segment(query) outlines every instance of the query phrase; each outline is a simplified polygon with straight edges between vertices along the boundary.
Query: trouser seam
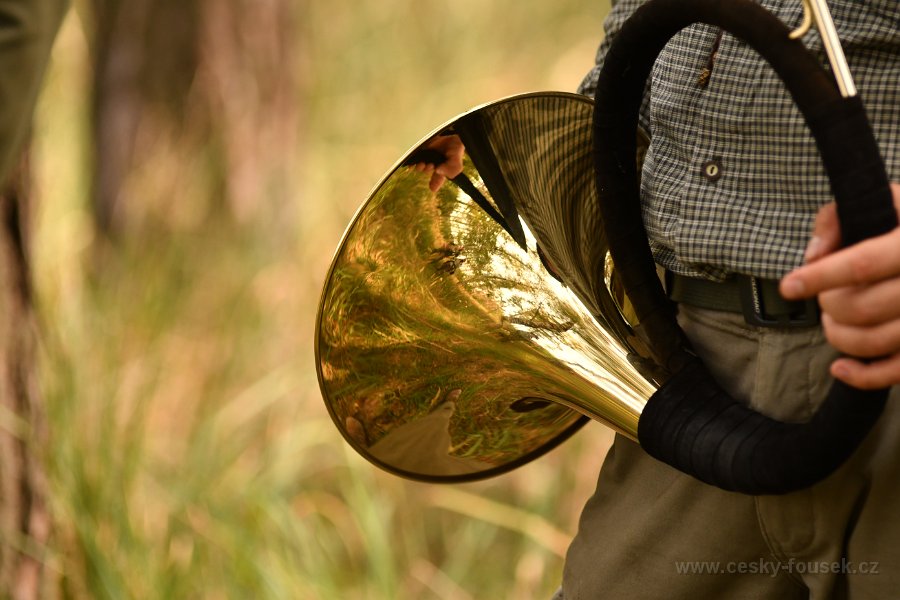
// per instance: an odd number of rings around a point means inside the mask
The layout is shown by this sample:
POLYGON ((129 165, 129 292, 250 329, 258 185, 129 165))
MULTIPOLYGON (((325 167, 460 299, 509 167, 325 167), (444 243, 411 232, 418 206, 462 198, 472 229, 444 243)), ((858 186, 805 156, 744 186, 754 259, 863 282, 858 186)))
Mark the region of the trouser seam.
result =
MULTIPOLYGON (((768 531, 763 517, 759 505, 761 498, 757 496, 754 499, 754 505, 756 512, 758 527, 761 535, 766 546, 772 554, 773 558, 783 565, 788 561, 792 555, 796 559, 796 555, 785 552, 783 548, 768 531)), ((788 579, 803 589, 807 589, 805 582, 793 572, 789 570, 787 573, 788 579)))

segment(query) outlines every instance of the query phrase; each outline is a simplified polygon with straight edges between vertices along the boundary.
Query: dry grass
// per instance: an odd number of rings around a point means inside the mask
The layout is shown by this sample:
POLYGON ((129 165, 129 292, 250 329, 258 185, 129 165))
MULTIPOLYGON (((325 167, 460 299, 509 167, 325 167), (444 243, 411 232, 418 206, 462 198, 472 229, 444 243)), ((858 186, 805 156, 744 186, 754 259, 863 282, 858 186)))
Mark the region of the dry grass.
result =
POLYGON ((381 473, 351 452, 331 423, 319 397, 312 355, 314 312, 331 253, 356 206, 400 153, 435 126, 476 104, 526 90, 573 89, 591 62, 605 6, 584 0, 429 3, 387 0, 361 3, 310 3, 301 10, 309 51, 301 61, 305 92, 292 221, 275 236, 267 224, 191 218, 192 187, 171 185, 190 164, 178 156, 161 156, 136 177, 129 200, 140 205, 180 205, 171 221, 149 221, 114 248, 97 240, 88 208, 86 121, 87 46, 76 20, 69 19, 60 37, 36 124, 36 154, 41 202, 34 247, 45 351, 43 368, 52 442, 47 451, 58 531, 47 560, 74 598, 543 598, 558 585, 564 549, 611 436, 595 424, 546 458, 495 480, 447 489, 408 482, 381 473))

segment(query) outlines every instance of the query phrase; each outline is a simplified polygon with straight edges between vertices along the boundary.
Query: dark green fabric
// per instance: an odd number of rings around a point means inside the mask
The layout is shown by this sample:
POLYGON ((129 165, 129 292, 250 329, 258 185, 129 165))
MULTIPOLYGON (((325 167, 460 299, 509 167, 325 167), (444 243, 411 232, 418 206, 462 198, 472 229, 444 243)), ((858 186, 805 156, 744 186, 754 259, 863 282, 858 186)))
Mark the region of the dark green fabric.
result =
MULTIPOLYGON (((739 313, 743 313, 741 296, 741 292, 744 276, 733 276, 721 282, 679 275, 669 272, 667 275, 668 295, 673 301, 707 309, 739 313)), ((765 316, 772 317, 795 315, 804 309, 804 302, 788 301, 782 298, 778 290, 778 280, 756 279, 757 287, 765 316)))

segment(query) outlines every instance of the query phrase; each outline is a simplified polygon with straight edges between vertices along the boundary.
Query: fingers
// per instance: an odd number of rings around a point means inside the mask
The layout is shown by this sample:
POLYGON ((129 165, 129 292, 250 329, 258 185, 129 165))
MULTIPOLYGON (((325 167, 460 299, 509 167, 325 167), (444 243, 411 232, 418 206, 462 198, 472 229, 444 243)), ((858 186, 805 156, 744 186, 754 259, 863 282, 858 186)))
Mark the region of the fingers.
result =
MULTIPOLYGON (((831 203, 821 208, 816 217, 812 238, 805 252, 806 265, 790 273, 782 279, 780 290, 786 299, 809 298, 826 289, 857 285, 866 285, 900 274, 900 228, 882 236, 870 239, 843 250, 836 251, 840 243, 840 232, 835 203, 831 203)), ((900 183, 890 183, 894 204, 900 214, 900 183)))
POLYGON ((435 193, 438 191, 445 181, 445 177, 440 172, 440 166, 436 169, 434 165, 429 163, 418 163, 413 167, 417 172, 424 173, 430 173, 431 175, 428 186, 431 191, 435 193))
POLYGON ((440 169, 436 169, 432 174, 431 178, 429 182, 429 188, 432 192, 436 193, 447 179, 440 173, 440 169))
POLYGON ((443 175, 449 178, 453 178, 461 173, 464 167, 463 161, 464 153, 464 147, 457 136, 453 136, 446 153, 447 160, 439 168, 443 175))
POLYGON ((447 178, 453 178, 460 174, 463 170, 463 161, 465 154, 465 148, 459 135, 440 135, 430 142, 428 147, 439 151, 444 155, 445 160, 437 169, 441 174, 447 178))
POLYGON ((464 166, 463 162, 465 154, 465 148, 458 135, 438 135, 430 140, 425 147, 440 152, 445 159, 438 165, 431 163, 419 163, 414 166, 415 170, 422 173, 430 173, 429 188, 432 192, 436 193, 448 178, 451 179, 462 173, 464 166))
POLYGON ((900 274, 900 227, 886 234, 859 243, 819 259, 812 263, 799 268, 785 276, 781 281, 780 290, 783 296, 788 299, 799 299, 811 297, 824 290, 843 287, 864 285, 877 282, 900 274))
POLYGON ((825 255, 838 249, 841 243, 840 227, 837 215, 836 204, 831 202, 820 209, 816 216, 812 236, 804 254, 804 258, 807 263, 812 262, 825 255))
POLYGON ((900 278, 891 278, 878 283, 860 287, 841 288, 822 292, 819 296, 819 304, 823 311, 839 322, 849 325, 860 326, 873 325, 891 319, 900 318, 900 278))
POLYGON ((900 375, 900 353, 885 359, 866 363, 848 358, 841 358, 832 363, 830 370, 832 376, 854 387, 861 389, 877 389, 887 387, 897 383, 900 375))
POLYGON ((451 158, 451 159, 439 166, 438 169, 444 176, 451 179, 462 173, 463 169, 462 158, 451 158))
MULTIPOLYGON (((860 389, 875 389, 900 383, 900 228, 839 251, 840 234, 836 208, 833 203, 822 208, 817 215, 811 240, 805 252, 806 264, 785 276, 780 283, 781 294, 788 299, 809 298, 818 294, 824 332, 830 344, 844 353, 873 360, 869 362, 848 358, 837 359, 831 366, 832 376, 860 389)), ((892 183, 891 189, 895 206, 900 213, 900 184, 892 183)))
POLYGON ((833 347, 850 355, 863 358, 874 358, 888 355, 900 351, 900 321, 894 320, 871 326, 854 326, 838 322, 828 314, 822 313, 822 323, 826 338, 833 347))

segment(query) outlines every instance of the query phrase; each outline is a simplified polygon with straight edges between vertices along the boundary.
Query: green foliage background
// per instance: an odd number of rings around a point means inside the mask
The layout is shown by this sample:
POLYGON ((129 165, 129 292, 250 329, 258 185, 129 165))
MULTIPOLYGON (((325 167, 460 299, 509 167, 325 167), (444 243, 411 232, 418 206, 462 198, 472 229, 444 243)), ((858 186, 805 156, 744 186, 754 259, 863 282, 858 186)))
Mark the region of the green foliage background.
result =
MULTIPOLYGON (((560 582, 563 555, 611 435, 592 424, 562 448, 516 472, 478 484, 444 487, 402 481, 377 470, 350 451, 329 419, 318 392, 312 353, 315 309, 333 250, 357 206, 403 151, 436 126, 475 105, 515 93, 543 89, 573 90, 592 62, 607 4, 604 0, 422 2, 410 0, 305 3, 296 7, 303 50, 296 63, 301 90, 297 161, 290 183, 291 201, 279 223, 263 218, 239 223, 208 210, 195 182, 203 180, 202 165, 177 156, 157 156, 133 176, 128 201, 167 216, 145 220, 114 246, 98 238, 89 206, 88 89, 89 45, 74 13, 61 31, 36 117, 34 154, 39 202, 32 242, 43 346, 41 369, 51 442, 45 449, 56 532, 49 548, 27 548, 45 561, 64 595, 80 598, 547 598, 560 582)), ((259 204, 270 202, 266 189, 259 192, 259 204)))

